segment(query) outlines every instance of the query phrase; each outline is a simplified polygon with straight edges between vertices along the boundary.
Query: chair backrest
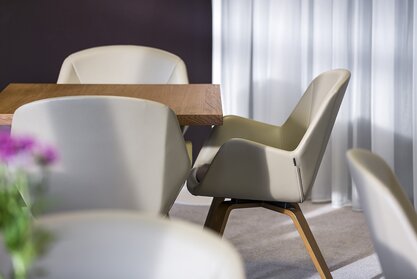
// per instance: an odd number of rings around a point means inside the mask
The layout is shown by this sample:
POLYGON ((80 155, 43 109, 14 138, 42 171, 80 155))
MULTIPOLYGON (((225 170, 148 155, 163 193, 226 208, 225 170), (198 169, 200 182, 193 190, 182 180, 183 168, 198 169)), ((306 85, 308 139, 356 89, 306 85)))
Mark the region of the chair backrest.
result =
POLYGON ((284 131, 282 134, 285 138, 283 141, 288 143, 288 150, 294 149, 294 156, 295 162, 300 171, 300 180, 304 195, 306 195, 313 185, 337 115, 350 78, 350 71, 342 69, 338 69, 325 72, 321 74, 312 81, 304 94, 287 120, 282 127, 284 131))
POLYGON ((188 80, 186 67, 182 59, 175 55, 166 51, 150 47, 127 45, 112 45, 92 48, 79 51, 68 56, 64 61, 60 71, 57 83, 96 84, 163 84, 167 83, 174 84, 187 84, 188 80))
MULTIPOLYGON (((37 220, 36 224, 52 233, 53 239, 45 255, 38 259, 31 270, 29 278, 52 278, 69 279, 78 278, 163 279, 169 278, 176 279, 241 279, 245 278, 243 266, 241 259, 235 248, 225 240, 208 231, 204 231, 198 226, 176 220, 166 220, 152 216, 121 211, 90 211, 59 214, 45 216, 37 220), (41 276, 35 275, 41 272, 41 276)), ((0 249, 0 259, 4 259, 0 266, 5 265, 9 261, 0 249)))
POLYGON ((190 164, 182 134, 176 116, 173 111, 166 106, 155 102, 133 98, 106 96, 78 96, 46 99, 24 105, 16 110, 12 124, 12 133, 30 135, 35 137, 41 141, 55 146, 59 153, 58 163, 53 166, 49 174, 49 190, 47 196, 52 204, 48 207, 50 212, 57 211, 104 208, 114 208, 143 210, 149 212, 166 214, 177 197, 190 169, 190 164))
POLYGON ((358 191, 361 204, 364 211, 371 234, 375 249, 379 258, 385 278, 417 278, 417 215, 393 172, 383 159, 367 150, 354 149, 347 152, 347 156, 351 174, 358 191))

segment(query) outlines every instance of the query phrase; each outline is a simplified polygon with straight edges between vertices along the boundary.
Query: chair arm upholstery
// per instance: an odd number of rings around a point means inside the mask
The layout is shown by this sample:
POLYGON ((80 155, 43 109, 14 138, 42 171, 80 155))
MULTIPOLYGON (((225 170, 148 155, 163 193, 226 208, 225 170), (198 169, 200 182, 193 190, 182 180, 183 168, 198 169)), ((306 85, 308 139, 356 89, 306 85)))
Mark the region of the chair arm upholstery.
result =
POLYGON ((292 202, 300 202, 304 198, 300 187, 299 174, 299 170, 294 164, 292 152, 279 149, 244 139, 238 138, 234 138, 229 140, 222 145, 208 168, 206 173, 201 182, 197 180, 196 175, 198 168, 194 168, 187 184, 189 190, 192 194, 205 196, 241 198, 241 199, 283 201, 292 202), (293 185, 299 185, 295 188, 293 185))
POLYGON ((233 138, 240 138, 278 148, 281 148, 282 138, 282 131, 281 127, 268 124, 234 115, 228 115, 223 118, 223 125, 214 127, 209 139, 205 144, 198 157, 193 167, 198 167, 206 164, 210 164, 219 149, 224 143, 233 138))

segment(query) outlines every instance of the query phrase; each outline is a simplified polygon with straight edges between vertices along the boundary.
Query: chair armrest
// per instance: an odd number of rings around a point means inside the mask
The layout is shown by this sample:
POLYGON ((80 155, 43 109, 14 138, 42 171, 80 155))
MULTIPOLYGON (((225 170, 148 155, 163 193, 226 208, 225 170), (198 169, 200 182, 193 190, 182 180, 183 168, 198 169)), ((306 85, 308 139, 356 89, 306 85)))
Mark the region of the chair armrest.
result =
POLYGON ((299 170, 294 164, 292 152, 279 149, 244 139, 234 138, 223 144, 212 161, 203 179, 200 184, 195 178, 196 169, 193 170, 193 174, 188 181, 188 186, 191 193, 198 195, 218 197, 259 200, 278 200, 292 202, 300 202, 303 198, 299 178, 299 170))
POLYGON ((214 127, 208 140, 200 152, 194 166, 198 167, 205 164, 210 164, 217 152, 224 143, 233 138, 240 138, 270 146, 280 148, 283 140, 281 127, 268 124, 241 117, 232 115, 224 116, 223 125, 214 127))

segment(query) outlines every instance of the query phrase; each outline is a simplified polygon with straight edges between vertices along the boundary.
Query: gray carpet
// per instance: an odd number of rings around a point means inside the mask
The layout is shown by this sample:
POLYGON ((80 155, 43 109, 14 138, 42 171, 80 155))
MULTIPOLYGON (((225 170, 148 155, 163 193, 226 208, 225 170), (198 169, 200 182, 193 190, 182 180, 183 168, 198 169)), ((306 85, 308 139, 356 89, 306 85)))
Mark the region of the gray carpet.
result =
MULTIPOLYGON (((285 278, 320 278, 291 220, 286 216, 266 209, 255 208, 233 210, 226 228, 224 237, 234 244, 244 259, 246 271, 248 279, 285 278)), ((332 208, 330 204, 313 204, 305 201, 301 206, 308 222, 334 278, 367 278, 378 279, 382 277, 381 270, 376 256, 374 252, 363 214, 359 212, 353 212, 350 207, 342 208, 332 208)), ((208 210, 208 206, 196 206, 175 204, 170 213, 171 218, 186 220, 198 224, 203 225, 208 210)))

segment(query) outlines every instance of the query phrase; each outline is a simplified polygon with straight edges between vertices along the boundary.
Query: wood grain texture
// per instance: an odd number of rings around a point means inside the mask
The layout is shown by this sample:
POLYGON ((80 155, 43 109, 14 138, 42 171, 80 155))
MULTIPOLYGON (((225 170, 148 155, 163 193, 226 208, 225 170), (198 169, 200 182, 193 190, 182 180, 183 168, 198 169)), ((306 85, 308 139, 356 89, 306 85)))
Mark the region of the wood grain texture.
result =
POLYGON ((227 201, 223 198, 214 197, 205 222, 205 227, 214 231, 221 235, 223 235, 230 212, 234 209, 250 208, 257 207, 263 207, 289 216, 292 220, 303 241, 309 255, 321 278, 326 279, 331 279, 332 276, 316 241, 304 216, 298 204, 296 203, 284 203, 280 204, 275 202, 243 200, 235 200, 227 201))
POLYGON ((299 234, 303 241, 307 251, 309 254, 311 259, 319 274, 322 279, 332 279, 332 276, 317 243, 303 214, 298 204, 296 203, 291 203, 291 208, 282 208, 278 206, 268 203, 264 203, 263 206, 264 207, 289 216, 292 220, 299 234))
POLYGON ((211 84, 158 85, 125 85, 103 84, 15 84, 11 83, 0 94, 0 125, 11 125, 12 115, 17 108, 27 103, 48 98, 68 96, 97 95, 123 96, 128 97, 145 99, 163 103, 169 107, 176 113, 180 125, 222 125, 223 121, 223 116, 221 103, 220 86, 211 84))

